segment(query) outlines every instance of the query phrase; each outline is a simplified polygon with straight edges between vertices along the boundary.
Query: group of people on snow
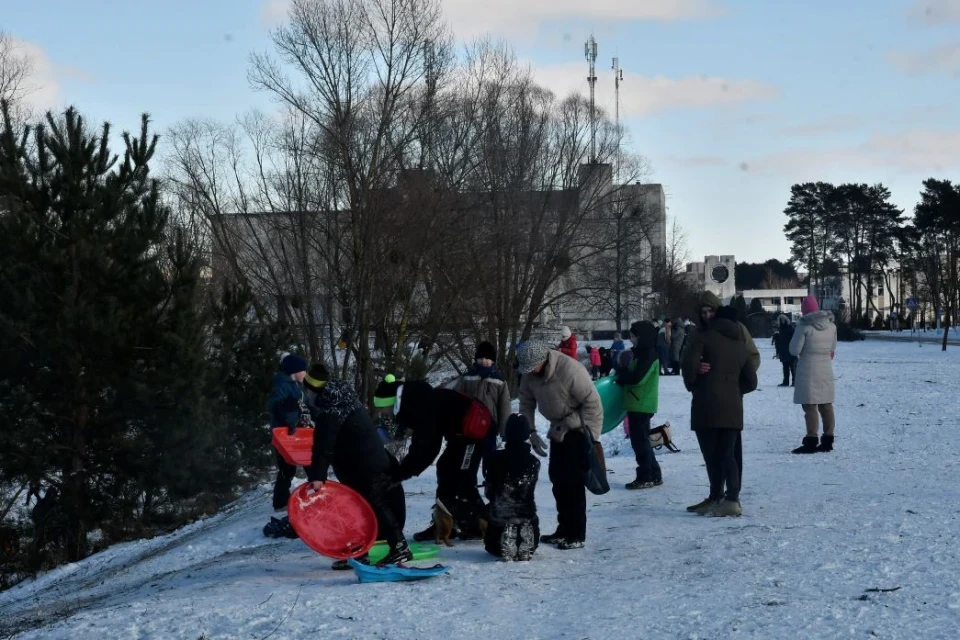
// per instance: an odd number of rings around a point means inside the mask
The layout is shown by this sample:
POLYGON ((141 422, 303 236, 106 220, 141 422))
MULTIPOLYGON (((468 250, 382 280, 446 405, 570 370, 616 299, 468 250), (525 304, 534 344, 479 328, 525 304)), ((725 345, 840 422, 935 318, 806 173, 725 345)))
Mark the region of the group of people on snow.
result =
MULTIPOLYGON (((460 540, 482 539, 487 552, 507 560, 529 560, 541 542, 565 550, 583 548, 587 531, 585 469, 603 427, 603 407, 594 381, 601 365, 590 350, 590 370, 579 363, 576 334, 564 326, 559 345, 531 339, 519 345, 515 364, 519 378, 519 412, 512 415, 509 388, 497 365, 496 348, 487 341, 477 345, 473 366, 449 388, 435 387, 424 380, 397 381, 392 375, 384 378, 374 393, 375 417, 369 415, 350 383, 331 379, 326 369, 291 353, 283 355, 268 404, 271 426, 314 427, 313 458, 306 475, 315 490, 321 490, 331 464, 339 481, 360 493, 375 510, 380 529, 378 538, 387 541, 390 550, 382 563, 402 563, 413 558, 403 532, 407 515, 402 482, 419 475, 436 461, 437 490, 432 525, 412 535, 415 541, 439 540, 445 525, 460 540), (549 457, 548 475, 556 503, 557 525, 555 532, 541 535, 534 495, 541 465, 536 456, 549 457), (384 444, 409 435, 408 453, 399 461, 384 444), (548 432, 542 435, 536 429, 537 411, 548 421, 548 432)), ((629 350, 618 334, 607 353, 621 389, 637 466, 636 475, 626 489, 649 489, 663 484, 663 476, 650 440, 651 420, 658 411, 660 375, 680 375, 691 396, 691 421, 705 464, 710 488, 708 497, 686 509, 699 515, 741 516, 743 396, 756 389, 760 355, 747 328, 737 321, 737 312, 708 291, 699 300, 699 322, 634 322, 629 329, 629 350)), ((807 297, 796 328, 783 316, 774 343, 784 368, 784 387, 793 382, 795 403, 803 405, 807 434, 796 453, 832 451, 834 432, 832 361, 837 343, 832 313, 820 311, 814 297, 807 297), (823 435, 817 439, 822 417, 823 435)), ((278 455, 273 505, 277 511, 285 508, 295 470, 278 455)))

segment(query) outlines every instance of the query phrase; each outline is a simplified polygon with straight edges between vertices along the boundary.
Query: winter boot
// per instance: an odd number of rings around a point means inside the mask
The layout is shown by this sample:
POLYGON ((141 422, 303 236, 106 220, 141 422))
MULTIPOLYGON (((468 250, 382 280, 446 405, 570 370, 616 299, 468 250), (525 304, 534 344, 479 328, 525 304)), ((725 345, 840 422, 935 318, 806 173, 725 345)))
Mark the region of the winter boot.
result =
POLYGON ((584 542, 577 540, 560 540, 557 544, 557 550, 569 550, 580 549, 584 548, 584 542))
POLYGON ((815 437, 804 437, 801 446, 793 450, 792 453, 797 454, 809 454, 818 452, 818 438, 814 436, 815 437))
POLYGON ((502 561, 513 561, 518 559, 519 543, 519 531, 517 525, 513 524, 506 524, 500 538, 501 554, 502 561))
POLYGON ((724 499, 713 503, 706 511, 705 515, 712 517, 737 517, 742 516, 742 508, 739 501, 728 500, 724 499))
POLYGON ((625 485, 626 490, 635 490, 646 489, 661 486, 663 483, 662 479, 646 481, 637 478, 637 479, 625 485))
POLYGON ((816 448, 820 452, 833 452, 834 436, 832 435, 822 435, 821 437, 819 446, 816 448))
POLYGON ((411 561, 413 558, 413 554, 405 540, 403 540, 398 543, 384 559, 377 563, 377 566, 382 566, 394 564, 400 564, 411 561))
POLYGON ((557 544, 565 539, 562 536, 559 530, 552 534, 542 535, 540 538, 540 542, 544 544, 557 544))
MULTIPOLYGON (((349 565, 348 560, 337 560, 332 564, 331 569, 337 571, 351 570, 351 566, 349 565)), ((363 564, 369 564, 369 558, 368 554, 363 554, 363 555, 354 559, 355 560, 363 564)))
POLYGON ((274 538, 279 538, 283 537, 291 539, 295 539, 299 537, 291 525, 287 517, 279 518, 271 517, 270 521, 263 529, 263 536, 274 538))
POLYGON ((686 507, 686 511, 691 513, 695 513, 703 515, 716 500, 710 497, 707 497, 699 503, 686 507))
POLYGON ((527 522, 519 526, 518 537, 518 547, 516 560, 521 562, 530 561, 537 546, 536 533, 533 523, 527 522))
POLYGON ((436 525, 432 524, 424 530, 416 533, 413 536, 413 540, 417 542, 422 542, 433 541, 436 539, 435 526, 436 525))

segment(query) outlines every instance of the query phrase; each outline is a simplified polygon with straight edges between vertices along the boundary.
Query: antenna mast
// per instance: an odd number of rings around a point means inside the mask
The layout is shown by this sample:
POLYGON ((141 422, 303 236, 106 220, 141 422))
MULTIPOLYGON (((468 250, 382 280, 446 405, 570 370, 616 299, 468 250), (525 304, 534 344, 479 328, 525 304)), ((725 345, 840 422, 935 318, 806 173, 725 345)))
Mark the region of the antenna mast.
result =
POLYGON ((620 84, 623 79, 623 72, 620 66, 619 57, 614 57, 612 63, 612 70, 614 71, 615 85, 615 121, 617 141, 616 155, 617 159, 617 171, 619 175, 620 153, 621 132, 619 118, 619 88, 620 84))
POLYGON ((589 63, 589 74, 587 79, 590 86, 590 109, 591 131, 591 164, 596 164, 597 160, 596 151, 596 120, 595 97, 595 86, 597 79, 595 66, 598 50, 597 42, 592 34, 585 44, 585 55, 586 59, 589 63))

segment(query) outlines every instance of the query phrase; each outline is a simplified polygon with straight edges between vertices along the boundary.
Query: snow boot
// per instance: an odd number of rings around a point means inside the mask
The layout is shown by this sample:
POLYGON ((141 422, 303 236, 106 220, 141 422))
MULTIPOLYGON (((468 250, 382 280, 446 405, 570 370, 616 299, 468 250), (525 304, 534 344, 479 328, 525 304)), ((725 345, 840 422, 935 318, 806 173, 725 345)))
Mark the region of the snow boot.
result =
POLYGON ((584 548, 584 542, 576 540, 560 540, 557 544, 557 550, 569 550, 580 549, 584 548))
POLYGON ((625 485, 626 490, 635 490, 646 489, 661 486, 663 483, 662 479, 648 481, 644 481, 639 478, 625 485))
POLYGON ((401 564, 413 560, 413 554, 405 540, 401 540, 384 559, 377 563, 378 566, 401 564))
POLYGON ((520 562, 530 561, 537 546, 536 531, 534 526, 531 522, 527 522, 519 526, 518 537, 518 544, 516 560, 520 562))
MULTIPOLYGON (((348 560, 337 560, 332 564, 331 569, 337 571, 341 571, 350 570, 351 568, 348 560)), ((365 564, 369 564, 369 554, 363 554, 363 555, 354 559, 358 562, 365 564)))
POLYGON ((562 536, 559 531, 559 530, 552 534, 542 535, 540 538, 540 542, 544 544, 557 544, 565 539, 562 536))
POLYGON ((818 452, 818 438, 814 436, 815 437, 804 437, 801 446, 793 450, 792 453, 797 454, 809 454, 818 452))
POLYGON ((816 448, 820 452, 833 452, 834 436, 832 435, 822 435, 821 437, 819 446, 816 448))
POLYGON ((432 524, 424 530, 413 534, 413 541, 420 542, 435 541, 436 537, 435 531, 436 531, 434 523, 432 524))
POLYGON ((713 503, 706 511, 704 515, 712 517, 737 517, 742 516, 742 508, 739 501, 728 500, 724 499, 713 503))
POLYGON ((686 511, 692 513, 696 513, 702 515, 706 512, 713 503, 718 501, 710 497, 707 497, 699 503, 686 507, 686 511))
POLYGON ((263 527, 263 536, 274 538, 279 538, 283 537, 291 539, 295 539, 299 537, 289 522, 288 517, 279 518, 271 517, 271 521, 263 527))
POLYGON ((509 562, 518 559, 519 543, 519 529, 517 525, 513 524, 506 524, 500 538, 501 556, 501 560, 509 562))

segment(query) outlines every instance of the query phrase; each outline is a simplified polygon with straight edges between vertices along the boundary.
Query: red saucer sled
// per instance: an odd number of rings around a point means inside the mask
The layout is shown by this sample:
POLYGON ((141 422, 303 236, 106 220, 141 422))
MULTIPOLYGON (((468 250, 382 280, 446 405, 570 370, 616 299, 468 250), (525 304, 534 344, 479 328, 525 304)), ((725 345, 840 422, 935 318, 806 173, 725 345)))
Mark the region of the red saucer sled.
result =
POLYGON ((290 523, 302 541, 319 554, 339 560, 344 560, 361 556, 373 546, 377 538, 378 524, 374 511, 362 496, 353 490, 335 481, 327 481, 319 492, 314 491, 309 483, 302 484, 292 493, 288 505, 288 515, 290 523))
POLYGON ((312 452, 314 429, 302 427, 297 429, 291 436, 287 426, 282 426, 272 429, 272 445, 280 454, 287 463, 292 465, 306 467, 312 463, 312 452))

